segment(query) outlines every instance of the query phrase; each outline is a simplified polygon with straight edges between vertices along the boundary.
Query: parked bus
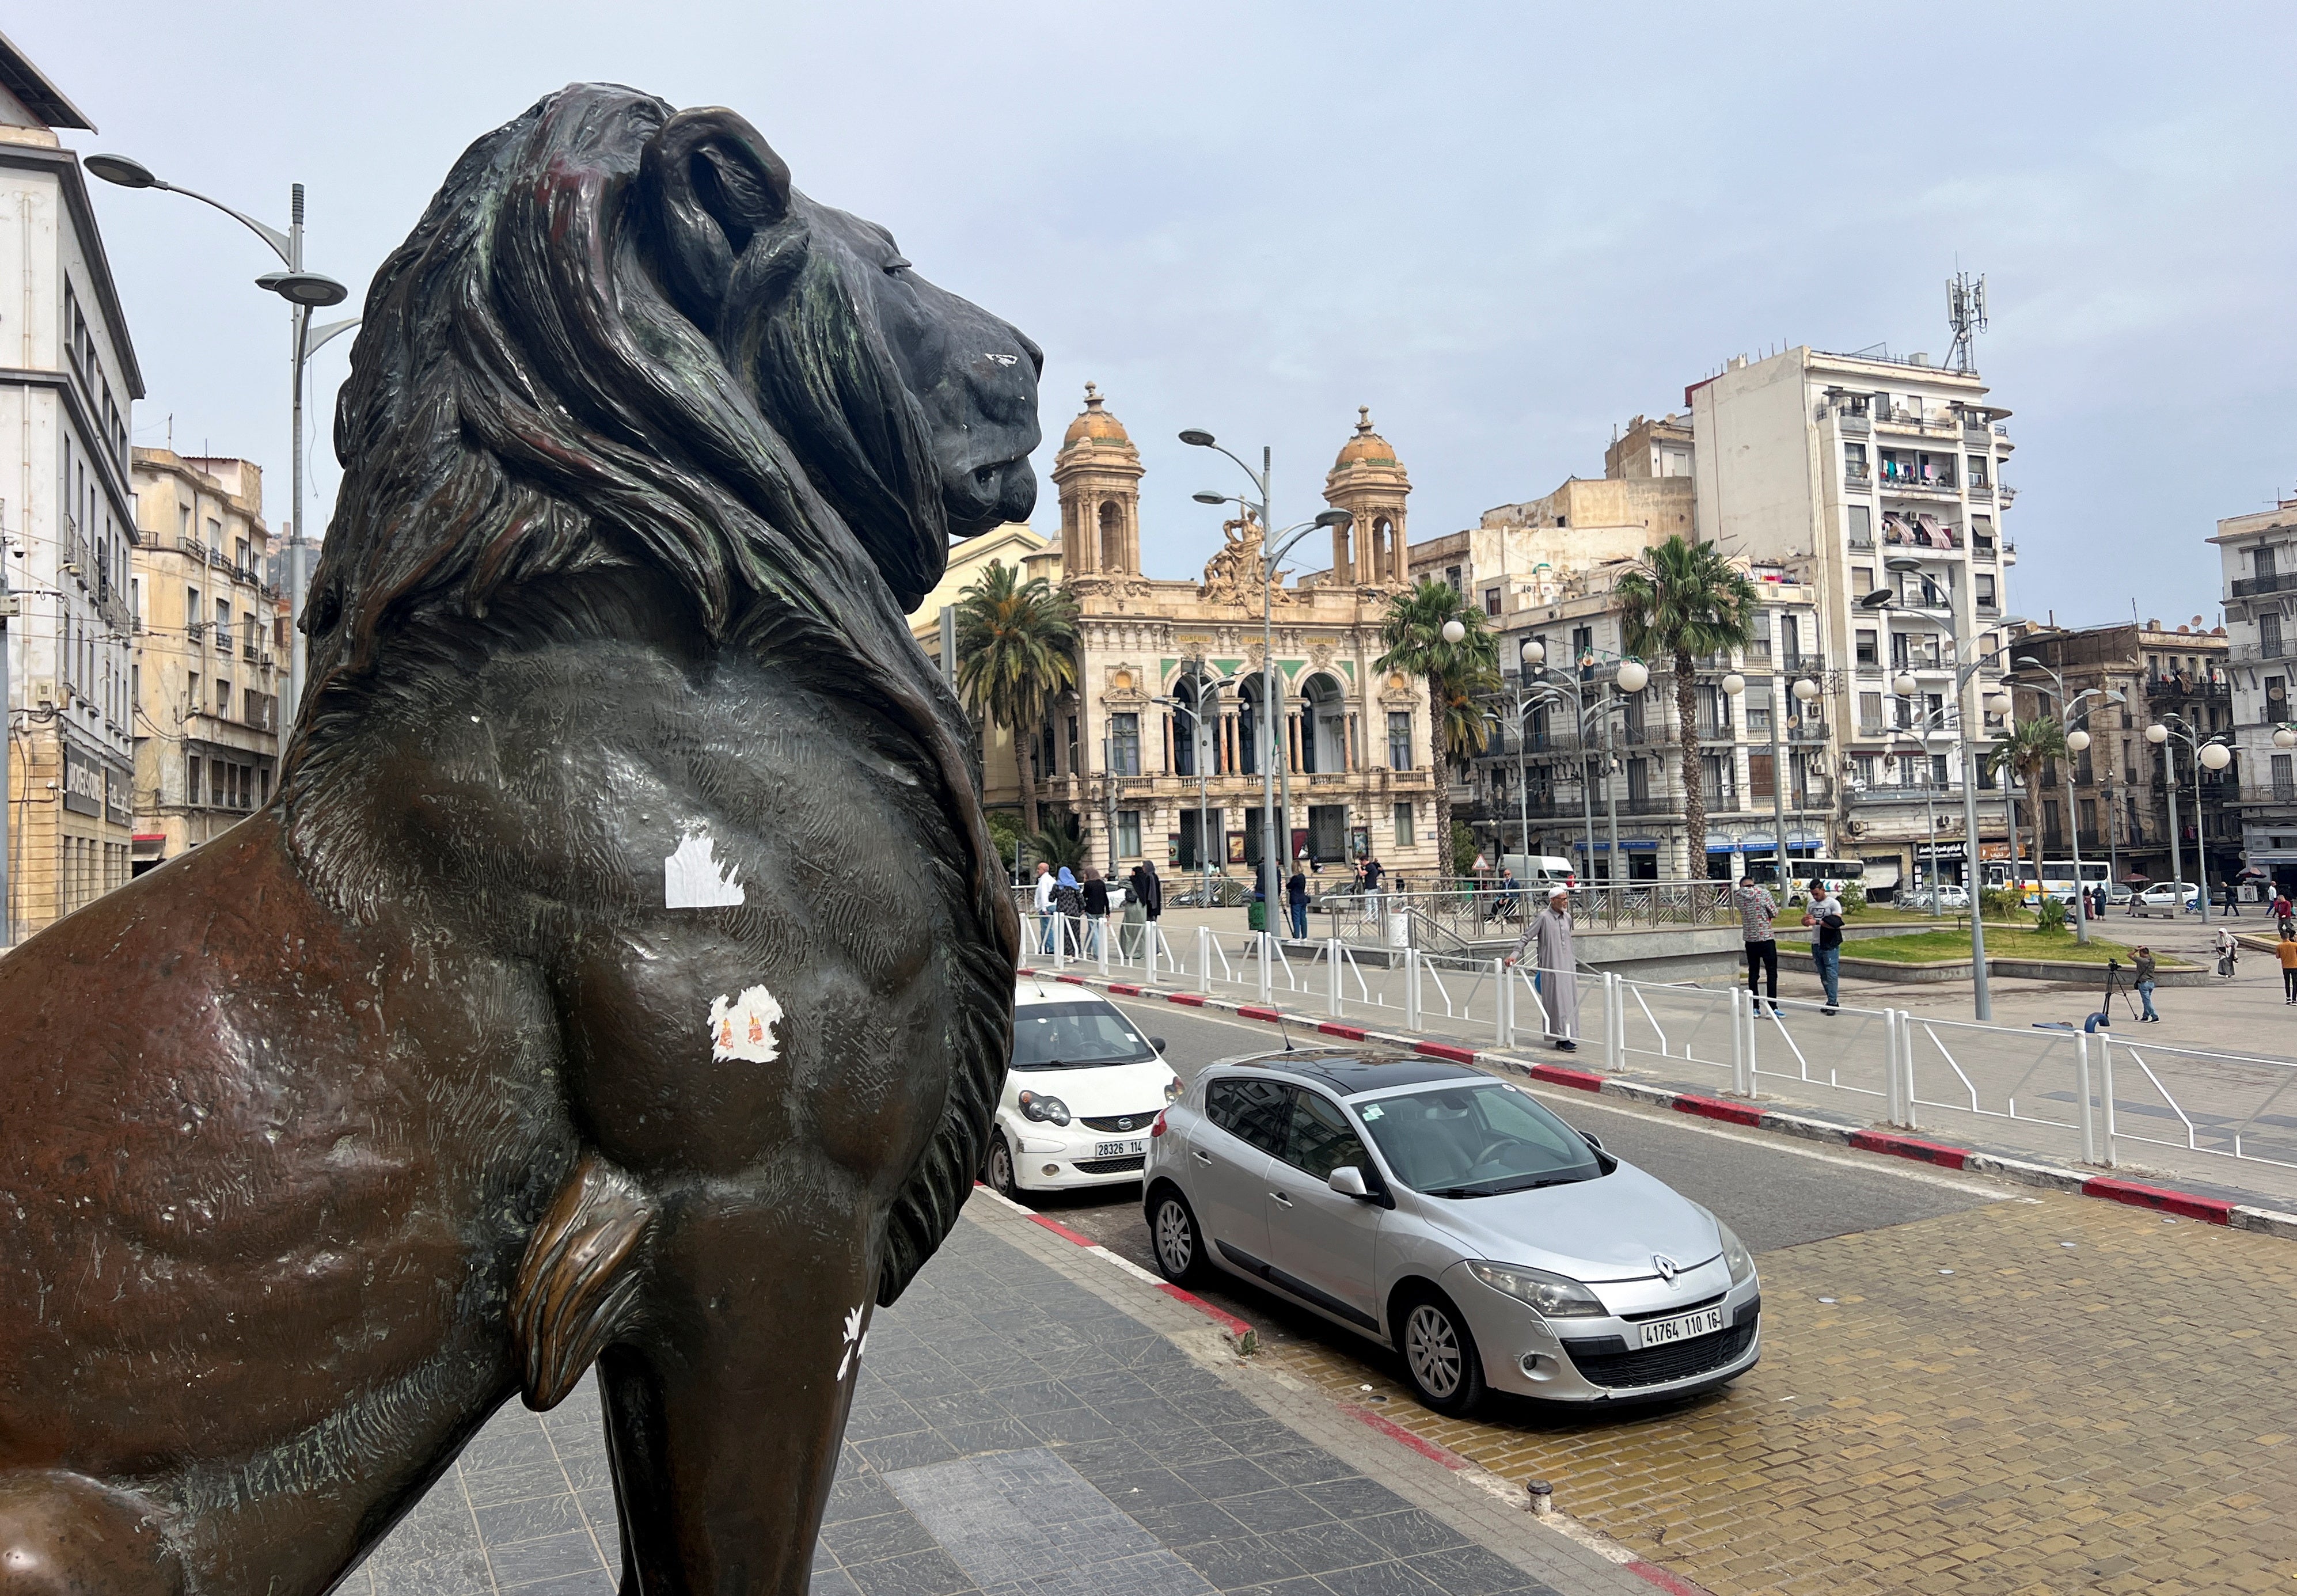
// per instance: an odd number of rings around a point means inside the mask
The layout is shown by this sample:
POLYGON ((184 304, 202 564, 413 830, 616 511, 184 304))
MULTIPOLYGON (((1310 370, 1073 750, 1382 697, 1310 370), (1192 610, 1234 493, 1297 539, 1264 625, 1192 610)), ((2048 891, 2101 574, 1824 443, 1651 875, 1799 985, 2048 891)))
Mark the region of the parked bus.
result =
MULTIPOLYGON (((1814 883, 1823 884, 1829 893, 1839 897, 1848 884, 1861 880, 1867 868, 1861 860, 1791 858, 1787 863, 1788 885, 1781 896, 1782 907, 1806 901, 1814 883)), ((1775 860, 1750 860, 1746 869, 1750 881, 1778 893, 1778 870, 1775 860)))
POLYGON ((2075 866, 2071 860, 2046 860, 2041 868, 2041 877, 2038 893, 2028 894, 2028 902, 2038 901, 2042 894, 2070 903, 2077 889, 2087 892, 2110 884, 2110 864, 2103 860, 2094 861, 2086 860, 2080 863, 2078 877, 2075 866))

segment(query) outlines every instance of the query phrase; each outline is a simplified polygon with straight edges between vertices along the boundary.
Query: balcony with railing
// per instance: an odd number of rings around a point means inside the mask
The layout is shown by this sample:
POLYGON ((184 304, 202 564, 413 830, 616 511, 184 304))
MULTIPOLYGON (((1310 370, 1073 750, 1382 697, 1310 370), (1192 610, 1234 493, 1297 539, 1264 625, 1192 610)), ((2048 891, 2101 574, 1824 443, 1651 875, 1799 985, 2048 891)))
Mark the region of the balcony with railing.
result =
POLYGON ((2244 783, 2240 786, 2236 801, 2244 803, 2297 805, 2297 780, 2268 780, 2244 783))
POLYGON ((2287 591, 2297 591, 2297 570, 2235 579, 2231 585, 2231 596, 2237 598, 2261 596, 2287 591))

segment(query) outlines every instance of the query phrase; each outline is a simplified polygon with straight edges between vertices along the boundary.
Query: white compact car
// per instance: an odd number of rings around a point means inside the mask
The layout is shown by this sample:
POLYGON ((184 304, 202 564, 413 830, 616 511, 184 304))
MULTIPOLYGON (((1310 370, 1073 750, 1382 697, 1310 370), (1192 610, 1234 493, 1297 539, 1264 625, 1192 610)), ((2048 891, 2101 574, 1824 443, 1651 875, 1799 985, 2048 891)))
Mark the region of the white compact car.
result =
POLYGON ((1160 1271, 1179 1284, 1214 1268, 1249 1279, 1401 1354, 1408 1379, 1425 1405, 1449 1415, 1470 1411, 1490 1388, 1560 1403, 1598 1403, 1680 1396, 1728 1383, 1758 1360, 1760 1286, 1752 1255, 1717 1217, 1573 1129, 1519 1087, 1454 1064, 1353 1049, 1298 1049, 1223 1062, 1203 1071, 1155 1126, 1143 1197, 1152 1246, 1160 1271))
POLYGON ((984 1176, 989 1186, 1006 1196, 1137 1181, 1143 1168, 1150 1124, 1180 1091, 1179 1078, 1161 1057, 1164 1042, 1143 1035, 1120 1009, 1086 988, 1054 980, 1023 976, 1017 984, 1013 1055, 998 1107, 984 1176))

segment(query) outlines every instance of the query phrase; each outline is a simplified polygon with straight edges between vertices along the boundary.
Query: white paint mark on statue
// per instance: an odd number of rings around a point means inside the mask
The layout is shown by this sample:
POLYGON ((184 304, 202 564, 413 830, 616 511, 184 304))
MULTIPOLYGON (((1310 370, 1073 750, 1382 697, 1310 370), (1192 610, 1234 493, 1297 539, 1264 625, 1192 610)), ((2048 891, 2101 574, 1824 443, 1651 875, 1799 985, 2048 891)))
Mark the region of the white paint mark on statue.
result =
POLYGON ((735 879, 735 867, 731 860, 720 865, 714 855, 714 843, 704 828, 697 825, 687 832, 675 852, 664 859, 665 907, 675 909, 738 906, 745 902, 745 888, 735 879))
POLYGON ((856 1369, 866 1345, 868 1331, 862 1328, 865 1304, 858 1304, 845 1315, 843 1332, 844 1349, 836 1378, 840 1381, 844 1380, 850 1370, 856 1369))
POLYGON ((722 996, 713 999, 709 1016, 713 1059, 768 1063, 778 1057, 778 1045, 772 1028, 783 1018, 784 1009, 764 985, 747 988, 733 998, 722 996))

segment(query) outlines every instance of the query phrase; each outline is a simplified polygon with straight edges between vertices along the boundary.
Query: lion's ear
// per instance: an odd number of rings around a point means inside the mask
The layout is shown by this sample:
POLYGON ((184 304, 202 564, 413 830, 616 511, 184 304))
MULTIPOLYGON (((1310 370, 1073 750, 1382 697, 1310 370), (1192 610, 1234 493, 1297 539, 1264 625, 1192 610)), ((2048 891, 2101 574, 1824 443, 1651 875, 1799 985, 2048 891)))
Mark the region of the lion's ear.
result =
POLYGON ((747 119, 725 108, 696 108, 674 113, 654 136, 643 153, 640 176, 673 290, 696 318, 707 325, 714 317, 736 264, 757 232, 781 222, 790 212, 790 180, 786 166, 747 119))

